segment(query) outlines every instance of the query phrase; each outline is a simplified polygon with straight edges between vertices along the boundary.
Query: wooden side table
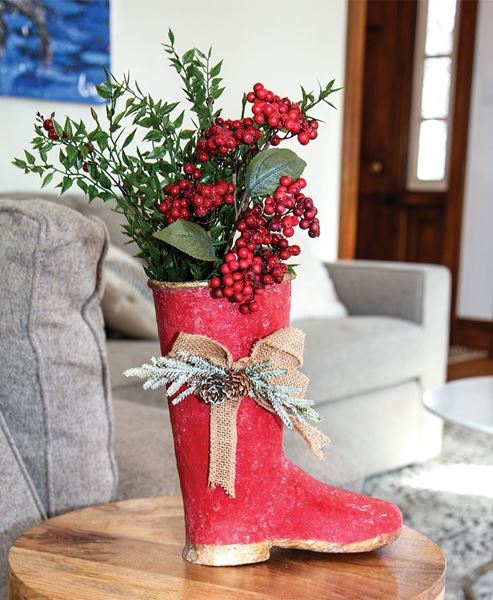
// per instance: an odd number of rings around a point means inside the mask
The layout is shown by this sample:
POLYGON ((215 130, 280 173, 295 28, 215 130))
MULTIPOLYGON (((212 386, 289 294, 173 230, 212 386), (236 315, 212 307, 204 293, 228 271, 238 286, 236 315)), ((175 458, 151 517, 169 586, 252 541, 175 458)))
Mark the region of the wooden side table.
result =
POLYGON ((410 599, 435 600, 444 598, 445 559, 439 547, 423 535, 404 527, 401 537, 391 546, 366 554, 326 555, 292 550, 274 550, 268 562, 238 567, 208 567, 190 564, 181 558, 184 536, 181 499, 174 497, 162 497, 127 501, 83 509, 48 520, 32 528, 18 539, 9 554, 10 578, 10 600, 46 599, 55 600, 263 600, 271 599, 298 600, 302 598, 322 600, 352 599, 399 600, 410 599))

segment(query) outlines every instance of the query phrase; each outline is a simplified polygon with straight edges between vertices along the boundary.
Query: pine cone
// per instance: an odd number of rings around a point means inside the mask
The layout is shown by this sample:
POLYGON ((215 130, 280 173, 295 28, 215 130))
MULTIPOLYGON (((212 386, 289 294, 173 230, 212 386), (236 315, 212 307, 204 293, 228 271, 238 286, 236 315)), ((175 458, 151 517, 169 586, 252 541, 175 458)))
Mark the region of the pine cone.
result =
POLYGON ((198 396, 205 402, 209 404, 219 404, 225 401, 224 386, 225 379, 221 376, 215 375, 203 379, 197 388, 196 387, 194 393, 198 396))
POLYGON ((240 399, 248 393, 250 386, 250 382, 244 373, 232 371, 225 379, 223 385, 223 390, 225 398, 232 399, 240 399))
POLYGON ((250 386, 249 379, 242 373, 236 372, 232 372, 224 377, 217 375, 211 376, 204 379, 195 390, 194 393, 198 396, 205 402, 209 404, 220 404, 226 399, 240 399, 247 394, 250 386))

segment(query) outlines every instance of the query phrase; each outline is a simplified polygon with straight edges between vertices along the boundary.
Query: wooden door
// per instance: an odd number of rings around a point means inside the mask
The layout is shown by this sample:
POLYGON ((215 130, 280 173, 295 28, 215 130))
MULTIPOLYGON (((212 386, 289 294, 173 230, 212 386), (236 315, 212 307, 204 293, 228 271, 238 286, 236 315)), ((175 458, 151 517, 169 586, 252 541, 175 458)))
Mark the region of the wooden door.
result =
POLYGON ((411 108, 417 4, 415 0, 403 2, 391 2, 384 0, 374 0, 368 3, 367 11, 363 100, 356 254, 357 258, 439 263, 441 259, 444 197, 444 193, 408 192, 406 188, 410 114, 411 108))
MULTIPOLYGON (((457 120, 465 124, 465 133, 461 129, 463 154, 462 159, 457 155, 455 168, 450 151, 447 183, 440 189, 424 185, 417 189, 409 185, 410 138, 413 125, 411 118, 418 4, 416 0, 399 1, 373 0, 367 3, 362 93, 360 158, 359 162, 355 250, 355 258, 447 264, 454 272, 451 256, 459 250, 460 228, 448 237, 447 228, 461 216, 462 203, 457 201, 461 192, 456 185, 463 177, 468 117, 467 106, 460 106, 462 113, 449 117, 448 134, 453 141, 457 120), (451 254, 449 247, 453 240, 457 246, 451 254), (453 181, 456 189, 451 191, 453 181)), ((474 45, 474 36, 470 29, 461 32, 460 18, 470 12, 470 3, 463 2, 458 5, 456 49, 465 46, 471 59, 474 45)), ((456 103, 452 77, 450 116, 456 103)))

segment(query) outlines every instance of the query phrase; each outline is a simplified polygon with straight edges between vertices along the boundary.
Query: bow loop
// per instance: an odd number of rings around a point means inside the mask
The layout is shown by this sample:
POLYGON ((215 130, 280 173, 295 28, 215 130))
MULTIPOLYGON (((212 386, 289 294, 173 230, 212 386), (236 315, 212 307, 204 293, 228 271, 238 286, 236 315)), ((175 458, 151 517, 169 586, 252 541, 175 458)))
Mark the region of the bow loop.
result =
POLYGON ((227 368, 231 366, 233 362, 233 358, 228 349, 209 337, 205 336, 180 332, 177 337, 168 355, 172 357, 176 357, 183 353, 195 356, 199 356, 220 367, 227 368))
POLYGON ((257 341, 254 345, 252 351, 248 360, 255 363, 271 360, 276 366, 287 369, 299 369, 303 363, 303 352, 305 335, 301 330, 294 328, 284 328, 277 331, 262 339, 257 341))

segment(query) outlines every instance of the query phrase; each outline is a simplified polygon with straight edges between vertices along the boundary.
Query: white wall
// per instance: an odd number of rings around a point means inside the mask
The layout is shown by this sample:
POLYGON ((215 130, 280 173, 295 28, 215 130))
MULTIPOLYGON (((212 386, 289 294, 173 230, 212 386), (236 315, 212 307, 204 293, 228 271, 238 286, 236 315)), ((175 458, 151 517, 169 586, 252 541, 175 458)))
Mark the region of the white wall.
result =
POLYGON ((493 38, 491 31, 493 20, 493 2, 481 0, 478 14, 471 115, 470 122, 462 238, 458 303, 457 314, 462 317, 489 320, 493 319, 493 130, 493 73, 491 66, 493 55, 493 38))
MULTIPOLYGON (((206 49, 212 43, 216 57, 225 58, 223 72, 227 88, 221 103, 227 116, 239 115, 242 94, 258 80, 282 95, 298 97, 299 83, 308 87, 335 77, 338 83, 343 83, 345 55, 346 20, 346 0, 307 0, 300 4, 283 0, 249 0, 247 4, 221 0, 175 2, 159 0, 112 0, 112 71, 118 75, 129 70, 144 90, 167 99, 178 97, 179 83, 176 75, 168 67, 162 46, 169 26, 175 33, 177 47, 183 50, 193 46, 206 49)), ((308 189, 318 204, 323 230, 321 238, 314 243, 314 249, 323 259, 336 257, 337 242, 343 95, 341 91, 333 102, 339 107, 338 111, 321 109, 320 115, 326 122, 317 140, 307 147, 297 147, 309 164, 305 174, 309 184, 308 189)), ((33 175, 26 176, 9 163, 14 155, 20 155, 32 136, 32 124, 36 110, 46 113, 56 110, 58 117, 68 113, 75 118, 86 118, 90 109, 84 105, 2 97, 0 101, 2 124, 0 152, 0 192, 20 190, 32 191, 38 189, 39 179, 33 175)))

